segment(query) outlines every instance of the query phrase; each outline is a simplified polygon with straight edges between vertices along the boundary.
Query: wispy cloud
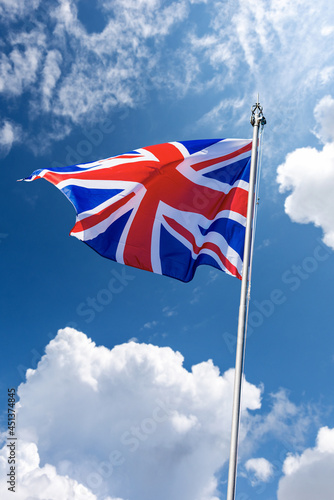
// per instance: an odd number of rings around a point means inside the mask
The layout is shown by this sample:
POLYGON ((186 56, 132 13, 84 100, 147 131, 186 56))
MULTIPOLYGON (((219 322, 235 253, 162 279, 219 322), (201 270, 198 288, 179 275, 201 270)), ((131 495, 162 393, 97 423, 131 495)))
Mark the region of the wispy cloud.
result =
MULTIPOLYGON (((115 2, 112 12, 109 4, 103 6, 107 24, 101 33, 88 33, 78 18, 77 2, 70 0, 52 1, 42 6, 38 1, 28 3, 17 0, 12 2, 2 1, 0 5, 4 36, 1 47, 0 64, 0 92, 5 98, 19 102, 22 98, 30 103, 26 118, 34 130, 34 136, 45 133, 50 141, 60 139, 70 132, 73 124, 92 123, 112 110, 122 106, 133 106, 142 101, 149 83, 150 72, 158 59, 150 41, 163 39, 168 33, 186 14, 186 1, 159 10, 160 2, 131 2, 115 2), (39 131, 38 126, 42 116, 53 115, 53 119, 43 120, 43 128, 39 131), (21 27, 15 22, 24 17, 28 21, 21 27)), ((11 113, 9 107, 3 119, 9 120, 11 113)), ((26 142, 34 144, 33 139, 29 140, 29 126, 26 142)), ((101 8, 96 4, 95 9, 101 8)))
POLYGON ((294 449, 303 446, 309 428, 317 422, 318 415, 314 408, 310 407, 299 406, 290 401, 286 391, 282 389, 276 393, 271 395, 272 403, 270 411, 264 415, 258 415, 253 418, 258 423, 248 428, 248 423, 244 420, 243 431, 248 434, 244 444, 243 449, 244 456, 252 452, 255 443, 259 444, 267 439, 273 437, 282 443, 290 449, 294 449))
POLYGON ((37 1, 28 3, 18 0, 10 2, 2 0, 1 5, 6 36, 3 43, 0 64, 0 91, 6 98, 30 100, 30 112, 28 117, 36 130, 39 116, 52 116, 48 131, 55 140, 62 136, 59 132, 63 123, 63 136, 68 133, 73 125, 96 121, 106 114, 122 106, 131 107, 142 105, 152 90, 163 89, 170 92, 170 98, 181 99, 186 95, 214 91, 218 95, 226 90, 230 97, 220 97, 217 104, 207 111, 197 123, 201 127, 214 126, 216 131, 223 130, 223 122, 238 126, 244 119, 242 111, 245 102, 252 100, 258 90, 272 119, 274 129, 280 126, 282 134, 292 122, 296 129, 305 117, 299 111, 300 105, 321 89, 325 92, 329 88, 333 72, 333 24, 324 20, 334 14, 334 6, 323 0, 319 0, 316 9, 312 0, 289 2, 243 0, 226 2, 222 10, 220 2, 190 1, 186 0, 164 2, 157 0, 98 2, 89 8, 100 11, 105 21, 99 32, 91 32, 82 20, 80 3, 73 0, 50 0, 46 5, 37 1), (205 13, 206 32, 190 22, 193 9, 200 9, 205 13), (284 116, 286 126, 282 129, 279 117, 286 106, 290 110, 284 116), (24 16, 30 22, 21 27, 15 22, 24 16), (182 25, 182 37, 179 29, 182 25))
POLYGON ((61 71, 60 67, 63 59, 61 53, 57 50, 50 50, 46 56, 44 65, 41 85, 42 103, 43 109, 46 111, 50 111, 50 101, 54 90, 61 75, 61 71))
MULTIPOLYGON (((172 2, 166 5, 159 1, 144 0, 140 2, 129 1, 103 2, 96 4, 91 8, 102 9, 107 24, 100 33, 90 33, 79 19, 80 5, 73 0, 50 1, 47 7, 48 15, 46 17, 46 8, 37 1, 25 5, 18 1, 12 3, 2 2, 2 11, 7 14, 5 27, 12 27, 2 47, 3 51, 0 60, 0 91, 4 95, 18 98, 28 95, 35 125, 37 117, 44 113, 52 114, 63 120, 65 124, 82 124, 86 120, 92 122, 111 110, 123 106, 131 107, 142 102, 149 88, 158 87, 169 81, 168 77, 162 82, 155 69, 163 53, 161 43, 188 14, 189 6, 188 1, 172 2), (24 15, 31 21, 23 28, 18 28, 14 22, 24 15)), ((183 86, 185 81, 182 77, 183 86)))
POLYGON ((45 40, 41 32, 37 30, 34 30, 29 33, 22 33, 22 38, 12 34, 10 41, 10 49, 8 54, 2 53, 0 63, 0 91, 7 96, 19 96, 31 87, 37 80, 39 67, 43 54, 45 40))
POLYGON ((0 14, 1 18, 5 21, 12 20, 13 21, 20 19, 29 13, 32 9, 37 9, 40 3, 40 0, 31 0, 29 3, 24 0, 1 0, 0 5, 0 14))
POLYGON ((192 35, 189 39, 190 51, 197 54, 200 67, 208 70, 197 79, 205 78, 208 86, 214 82, 214 89, 222 94, 221 100, 198 121, 198 126, 211 125, 212 130, 223 130, 226 123, 234 130, 242 130, 240 121, 234 126, 236 115, 246 123, 249 117, 241 116, 242 103, 249 102, 246 112, 259 91, 261 102, 265 104, 265 113, 270 125, 270 135, 266 140, 267 150, 276 155, 282 150, 282 140, 289 144, 305 131, 305 123, 310 117, 313 104, 320 95, 329 91, 332 83, 334 50, 332 25, 325 20, 334 18, 334 5, 322 0, 315 6, 312 0, 290 2, 290 1, 243 0, 238 2, 228 2, 223 10, 220 2, 215 2, 210 29, 202 36, 192 35), (279 132, 281 139, 278 146, 275 138, 279 132))
POLYGON ((164 306, 162 310, 163 315, 166 317, 170 317, 174 316, 178 314, 177 309, 178 306, 170 307, 172 306, 164 306))
POLYGON ((143 326, 142 328, 145 329, 151 329, 155 327, 159 324, 158 321, 153 320, 153 321, 146 322, 143 326))
POLYGON ((0 125, 0 152, 1 156, 6 156, 11 149, 14 143, 20 141, 22 136, 22 131, 20 126, 16 124, 6 120, 4 120, 0 125))

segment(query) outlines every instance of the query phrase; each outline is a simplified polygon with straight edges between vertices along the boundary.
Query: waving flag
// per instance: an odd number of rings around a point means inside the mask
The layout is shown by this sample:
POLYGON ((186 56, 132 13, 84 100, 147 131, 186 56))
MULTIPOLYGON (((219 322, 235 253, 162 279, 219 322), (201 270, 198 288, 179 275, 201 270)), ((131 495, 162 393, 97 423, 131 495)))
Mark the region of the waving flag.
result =
POLYGON ((121 155, 89 163, 62 168, 54 168, 37 170, 25 180, 30 181, 40 178, 46 179, 62 191, 75 207, 77 215, 76 222, 70 234, 83 241, 101 255, 114 261, 156 273, 169 276, 186 282, 191 280, 198 265, 207 264, 241 279, 248 194, 250 161, 252 140, 216 139, 167 143, 143 148, 121 155))

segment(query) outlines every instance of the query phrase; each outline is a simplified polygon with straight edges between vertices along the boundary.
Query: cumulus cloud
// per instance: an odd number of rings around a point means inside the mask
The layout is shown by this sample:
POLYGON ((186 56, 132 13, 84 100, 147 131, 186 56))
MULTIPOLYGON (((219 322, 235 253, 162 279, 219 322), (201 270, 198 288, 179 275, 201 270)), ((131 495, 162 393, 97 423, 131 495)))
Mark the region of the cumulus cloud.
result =
POLYGON ((285 201, 285 211, 293 221, 301 223, 312 223, 324 230, 324 242, 334 249, 334 200, 333 196, 334 182, 334 138, 333 129, 334 121, 331 113, 334 109, 334 101, 330 96, 326 96, 315 106, 315 117, 317 122, 316 133, 325 145, 321 150, 311 147, 299 148, 287 155, 284 163, 277 168, 277 181, 280 186, 280 193, 291 192, 285 201))
POLYGON ((33 498, 35 500, 44 500, 46 497, 49 500, 58 500, 61 498, 68 500, 96 500, 96 496, 91 493, 87 488, 67 476, 58 475, 55 467, 47 464, 40 468, 40 460, 36 444, 20 441, 19 448, 19 453, 20 459, 18 472, 16 467, 16 474, 19 472, 19 488, 18 486, 17 475, 13 476, 12 483, 6 483, 12 479, 7 476, 8 472, 7 457, 7 447, 5 446, 0 452, 0 485, 3 499, 8 500, 14 496, 16 500, 25 500, 33 498), (7 487, 13 487, 16 489, 11 491, 7 487))
POLYGON ((272 465, 269 461, 264 458, 253 458, 246 461, 245 465, 246 471, 254 476, 251 480, 253 485, 259 482, 266 482, 270 480, 273 475, 274 470, 272 465))
MULTIPOLYGON (((109 349, 96 345, 82 333, 66 327, 49 344, 37 368, 27 371, 27 380, 17 389, 20 399, 18 411, 20 426, 20 442, 24 443, 19 450, 24 482, 25 494, 39 498, 42 481, 51 486, 48 498, 82 498, 103 500, 117 498, 131 500, 217 500, 217 473, 228 458, 234 370, 229 370, 221 376, 211 360, 195 365, 190 372, 183 368, 183 356, 171 349, 131 342, 109 349), (64 492, 71 491, 70 496, 60 494, 56 497, 54 491, 64 492)), ((245 419, 252 409, 260 409, 261 390, 245 380, 242 412, 245 419)))
POLYGON ((284 477, 280 480, 277 496, 278 500, 313 500, 316 498, 327 499, 332 498, 334 489, 334 480, 333 476, 334 462, 334 430, 327 427, 323 427, 319 430, 315 447, 306 449, 301 455, 289 455, 284 462, 283 467, 284 477))
MULTIPOLYGON (((231 368, 221 375, 211 360, 194 365, 190 372, 184 368, 182 355, 168 347, 163 348, 131 341, 110 349, 97 345, 84 334, 66 327, 47 345, 46 350, 36 369, 27 369, 26 380, 18 389, 17 417, 19 424, 19 445, 17 449, 19 480, 18 500, 25 500, 29 498, 57 500, 157 500, 217 500, 221 469, 227 462, 229 454, 232 397, 235 371, 231 368)), ((254 386, 244 379, 239 454, 241 465, 246 459, 245 469, 252 484, 268 481, 272 473, 272 465, 263 458, 252 458, 264 436, 284 440, 286 446, 301 444, 306 426, 303 411, 291 403, 282 391, 273 397, 273 407, 265 416, 259 413, 263 388, 254 386)), ((0 453, 0 472, 8 471, 7 448, 5 443, 0 453)), ((4 474, 0 475, 0 491, 7 491, 4 474)))

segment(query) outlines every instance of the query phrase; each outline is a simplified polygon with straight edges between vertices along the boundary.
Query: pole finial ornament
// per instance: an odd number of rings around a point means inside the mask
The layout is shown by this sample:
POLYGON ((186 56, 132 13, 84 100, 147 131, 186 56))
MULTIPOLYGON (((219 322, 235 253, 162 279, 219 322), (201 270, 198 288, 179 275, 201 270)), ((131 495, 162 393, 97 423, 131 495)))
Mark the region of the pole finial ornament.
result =
POLYGON ((250 122, 253 128, 255 124, 264 126, 266 124, 266 120, 263 114, 263 108, 260 104, 258 99, 256 104, 253 105, 251 109, 251 115, 250 122))

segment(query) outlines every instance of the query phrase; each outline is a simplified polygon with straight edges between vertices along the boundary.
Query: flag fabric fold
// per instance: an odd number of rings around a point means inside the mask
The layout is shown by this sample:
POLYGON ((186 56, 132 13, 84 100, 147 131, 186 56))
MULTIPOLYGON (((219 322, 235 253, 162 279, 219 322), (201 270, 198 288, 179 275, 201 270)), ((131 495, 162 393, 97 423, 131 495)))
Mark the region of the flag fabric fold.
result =
POLYGON ((101 255, 114 261, 188 282, 193 278, 196 268, 204 263, 241 279, 242 271, 252 141, 243 139, 212 139, 165 143, 135 150, 125 154, 89 163, 62 168, 41 169, 34 172, 26 181, 44 178, 61 190, 74 206, 77 214, 76 222, 70 234, 83 241, 101 255))

